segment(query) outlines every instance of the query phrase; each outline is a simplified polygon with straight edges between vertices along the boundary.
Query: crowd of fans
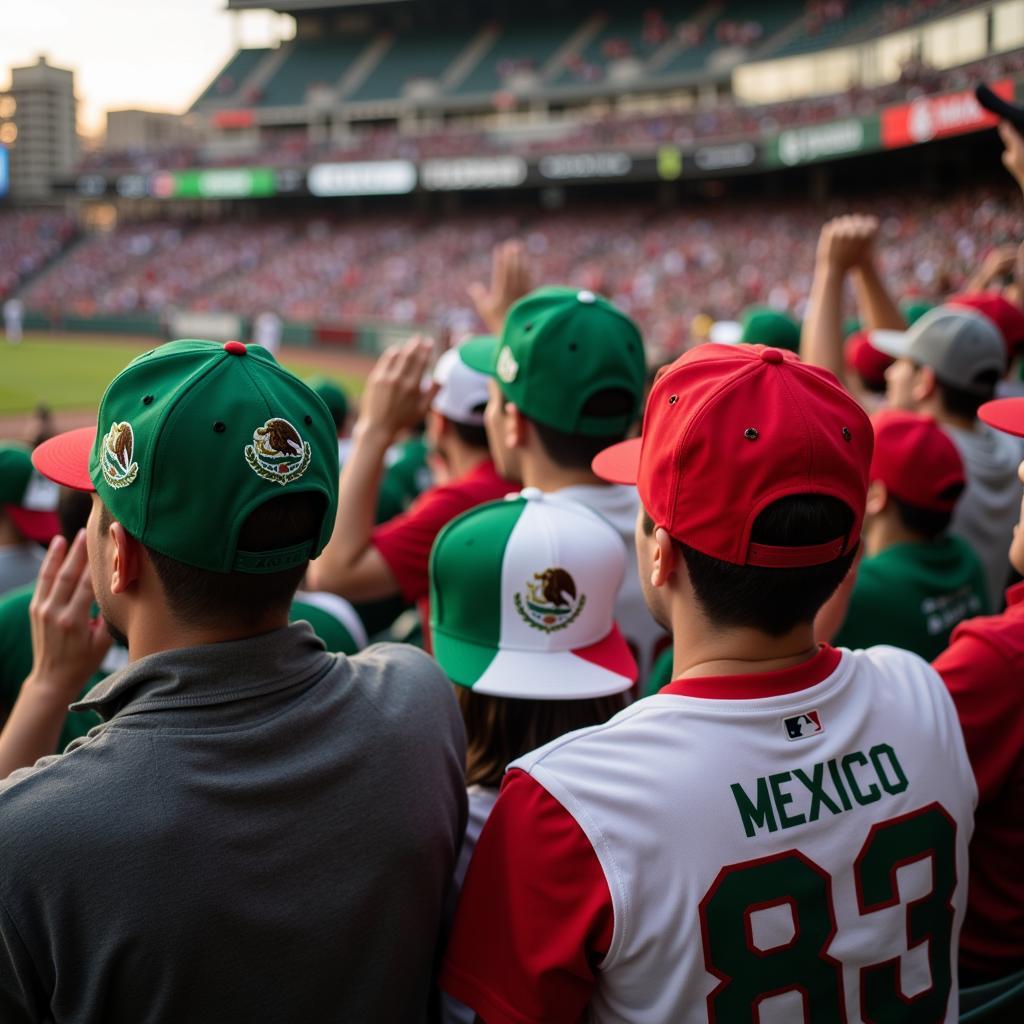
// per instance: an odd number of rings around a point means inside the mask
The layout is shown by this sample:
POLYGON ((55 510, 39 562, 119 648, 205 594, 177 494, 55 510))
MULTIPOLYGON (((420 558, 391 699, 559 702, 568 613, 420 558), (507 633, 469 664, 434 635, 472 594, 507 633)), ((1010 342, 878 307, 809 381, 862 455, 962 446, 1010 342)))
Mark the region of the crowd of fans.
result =
POLYGON ((76 233, 76 226, 73 218, 51 213, 11 212, 2 215, 0 234, 0 301, 15 293, 21 284, 40 270, 60 253, 76 233))
MULTIPOLYGON (((720 320, 751 304, 764 304, 803 317, 809 292, 815 226, 822 213, 801 202, 776 202, 768 212, 759 200, 659 209, 634 206, 541 213, 455 214, 439 222, 384 214, 343 221, 322 218, 254 223, 179 225, 163 222, 132 224, 88 238, 39 276, 24 291, 25 305, 52 315, 145 312, 163 316, 174 310, 222 311, 253 317, 270 308, 287 320, 345 327, 366 320, 461 331, 473 324, 474 315, 467 287, 487 274, 486 252, 502 238, 519 234, 542 276, 606 294, 638 320, 653 351, 680 352, 691 320, 702 313, 720 320)), ((1023 228, 1019 205, 1008 192, 978 186, 938 199, 896 194, 864 204, 880 221, 879 255, 888 281, 899 295, 931 299, 964 288, 977 264, 991 250, 1014 240, 1023 228)))
POLYGON ((743 203, 706 213, 586 210, 528 224, 497 216, 416 227, 398 220, 303 224, 291 239, 281 225, 135 225, 83 243, 29 289, 129 310, 178 302, 343 316, 384 306, 399 320, 462 318, 471 335, 446 348, 417 334, 379 354, 355 410, 335 380, 300 380, 259 343, 174 340, 138 356, 108 384, 91 427, 0 448, 0 1013, 3 1024, 354 1021, 413 1024, 901 1019, 1017 1021, 1024 1006, 1024 582, 1024 108, 1005 107, 999 129, 1014 193, 963 187, 934 200, 900 198, 850 211, 781 204, 758 218, 743 203), (861 329, 843 324, 847 300, 861 329))

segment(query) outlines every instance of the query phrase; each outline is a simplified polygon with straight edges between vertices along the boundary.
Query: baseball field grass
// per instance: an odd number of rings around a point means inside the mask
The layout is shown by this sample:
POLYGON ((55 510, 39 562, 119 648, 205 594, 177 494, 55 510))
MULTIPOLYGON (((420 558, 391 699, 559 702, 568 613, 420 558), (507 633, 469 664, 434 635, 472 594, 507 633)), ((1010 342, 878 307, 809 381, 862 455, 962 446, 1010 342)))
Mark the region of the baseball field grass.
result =
MULTIPOLYGON (((95 411, 107 384, 131 359, 160 342, 144 338, 124 340, 81 334, 27 334, 19 345, 12 345, 0 340, 0 417, 13 417, 30 413, 42 402, 54 410, 95 411)), ((362 391, 367 369, 365 357, 340 355, 311 349, 285 349, 280 360, 301 377, 319 374, 335 379, 353 396, 362 391)))

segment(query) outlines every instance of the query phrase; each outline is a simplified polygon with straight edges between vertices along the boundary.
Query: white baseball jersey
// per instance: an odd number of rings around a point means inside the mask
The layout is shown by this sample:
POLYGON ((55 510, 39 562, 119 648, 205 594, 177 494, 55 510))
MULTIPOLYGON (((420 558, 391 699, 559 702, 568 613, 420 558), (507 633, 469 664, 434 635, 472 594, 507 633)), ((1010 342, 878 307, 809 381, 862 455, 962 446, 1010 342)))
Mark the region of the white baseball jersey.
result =
MULTIPOLYGON (((602 726, 569 734, 512 764, 530 777, 510 780, 532 788, 523 818, 504 813, 500 797, 467 877, 463 900, 487 910, 483 889, 501 860, 510 891, 496 925, 508 932, 531 929, 533 948, 518 951, 500 940, 477 953, 456 929, 447 969, 456 993, 484 1014, 502 1003, 527 1008, 522 1019, 546 1019, 550 1007, 583 998, 589 1021, 611 1024, 726 1024, 908 1020, 957 1021, 956 951, 966 900, 967 856, 977 792, 953 705, 938 675, 921 658, 881 646, 864 652, 823 650, 803 667, 765 675, 681 680, 630 707, 602 726), (585 855, 595 859, 593 893, 575 893, 564 900, 538 876, 580 877, 585 855), (589 992, 557 985, 560 972, 578 986, 581 965, 596 965, 589 992), (550 864, 526 850, 554 833, 558 850, 550 864), (604 944, 573 960, 570 946, 602 930, 604 944), (531 962, 512 994, 508 961, 521 953, 531 962), (529 861, 534 875, 519 882, 513 862, 518 855, 529 861), (581 924, 564 906, 594 908, 581 924), (557 814, 571 817, 568 829, 550 823, 557 814), (534 836, 523 821, 545 821, 534 836)), ((482 918, 468 905, 467 921, 478 932, 482 918)))

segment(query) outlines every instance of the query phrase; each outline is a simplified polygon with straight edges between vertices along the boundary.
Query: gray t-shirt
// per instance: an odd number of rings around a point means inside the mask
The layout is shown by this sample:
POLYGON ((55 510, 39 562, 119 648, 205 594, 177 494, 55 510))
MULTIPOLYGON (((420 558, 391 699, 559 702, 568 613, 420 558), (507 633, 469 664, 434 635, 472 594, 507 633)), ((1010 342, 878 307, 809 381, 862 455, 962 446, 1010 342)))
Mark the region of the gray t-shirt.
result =
POLYGON ((60 754, 0 782, 0 1020, 7 1024, 55 1020, 89 1024, 290 1024, 297 1022, 424 1022, 432 986, 443 907, 465 826, 464 732, 450 684, 432 659, 414 648, 380 644, 352 658, 326 653, 306 622, 247 640, 164 652, 140 660, 96 686, 84 702, 107 720, 60 754))
POLYGON ((36 579, 44 557, 44 551, 38 544, 27 542, 25 543, 0 547, 0 596, 14 589, 32 582, 36 579))
POLYGON ((1017 474, 1018 466, 1024 456, 1024 447, 1019 440, 978 422, 972 431, 950 426, 944 428, 959 450, 965 466, 967 485, 957 504, 950 529, 969 543, 981 560, 986 572, 990 608, 997 610, 1003 607, 1003 594, 1009 580, 1010 570, 1008 553, 1014 527, 1020 516, 1022 489, 1017 474))

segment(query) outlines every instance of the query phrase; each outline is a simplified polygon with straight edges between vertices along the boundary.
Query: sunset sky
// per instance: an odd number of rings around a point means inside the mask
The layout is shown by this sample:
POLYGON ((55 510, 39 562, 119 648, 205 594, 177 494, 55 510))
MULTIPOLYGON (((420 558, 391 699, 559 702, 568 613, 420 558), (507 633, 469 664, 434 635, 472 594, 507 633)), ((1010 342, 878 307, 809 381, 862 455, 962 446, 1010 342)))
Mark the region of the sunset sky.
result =
POLYGON ((292 19, 262 11, 227 14, 223 0, 16 0, 6 8, 0 37, 0 90, 9 86, 9 67, 34 64, 39 54, 45 54, 50 63, 75 70, 80 131, 91 136, 103 132, 105 110, 132 107, 183 112, 239 45, 262 46, 292 34, 292 19))

